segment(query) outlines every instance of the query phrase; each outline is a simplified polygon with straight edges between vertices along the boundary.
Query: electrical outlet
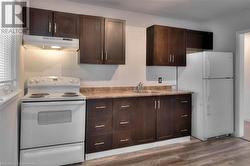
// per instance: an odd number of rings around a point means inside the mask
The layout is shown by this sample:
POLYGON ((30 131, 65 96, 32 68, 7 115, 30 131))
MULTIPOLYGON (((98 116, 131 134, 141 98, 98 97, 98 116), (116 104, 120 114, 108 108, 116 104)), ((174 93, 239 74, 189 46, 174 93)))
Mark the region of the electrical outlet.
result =
POLYGON ((162 77, 158 77, 158 83, 161 84, 162 84, 163 80, 162 77))

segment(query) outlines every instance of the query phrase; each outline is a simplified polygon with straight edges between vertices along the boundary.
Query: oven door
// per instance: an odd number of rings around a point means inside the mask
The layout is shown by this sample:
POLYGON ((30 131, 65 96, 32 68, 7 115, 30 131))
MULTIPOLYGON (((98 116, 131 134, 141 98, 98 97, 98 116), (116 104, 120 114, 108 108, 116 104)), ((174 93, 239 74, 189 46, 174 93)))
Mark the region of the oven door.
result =
POLYGON ((44 147, 52 145, 60 145, 72 143, 78 143, 84 141, 85 127, 85 101, 60 101, 58 102, 36 102, 22 103, 21 118, 21 149, 28 149, 38 147, 44 147))

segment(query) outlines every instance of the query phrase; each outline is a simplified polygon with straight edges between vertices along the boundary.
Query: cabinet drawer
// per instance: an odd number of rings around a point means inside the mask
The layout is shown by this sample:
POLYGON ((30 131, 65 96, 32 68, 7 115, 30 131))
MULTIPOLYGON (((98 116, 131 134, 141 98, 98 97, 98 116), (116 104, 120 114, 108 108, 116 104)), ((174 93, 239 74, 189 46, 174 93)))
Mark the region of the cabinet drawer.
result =
POLYGON ((175 135, 178 136, 186 136, 191 135, 191 121, 188 117, 187 119, 179 119, 175 124, 175 135))
POLYGON ((104 117, 104 116, 107 117, 112 117, 112 100, 106 99, 102 99, 104 100, 88 100, 87 103, 87 114, 89 118, 104 117))
POLYGON ((101 135, 88 137, 86 140, 86 152, 89 153, 97 152, 111 149, 112 147, 112 135, 110 134, 106 135, 101 135))
POLYGON ((134 114, 135 114, 134 109, 134 103, 133 105, 134 100, 132 99, 115 99, 113 103, 113 111, 114 109, 113 117, 114 129, 115 131, 128 130, 133 126, 134 122, 133 118, 135 117, 134 114))
POLYGON ((103 117, 100 117, 96 118, 89 118, 87 124, 87 131, 88 135, 94 135, 107 134, 112 132, 112 118, 103 117))
POLYGON ((133 145, 133 141, 132 134, 130 131, 127 131, 123 132, 115 132, 113 136, 113 148, 117 148, 129 146, 133 145))
POLYGON ((191 106, 192 108, 191 99, 191 95, 178 95, 180 96, 176 96, 175 100, 176 104, 175 102, 176 113, 181 114, 190 114, 191 112, 191 106))

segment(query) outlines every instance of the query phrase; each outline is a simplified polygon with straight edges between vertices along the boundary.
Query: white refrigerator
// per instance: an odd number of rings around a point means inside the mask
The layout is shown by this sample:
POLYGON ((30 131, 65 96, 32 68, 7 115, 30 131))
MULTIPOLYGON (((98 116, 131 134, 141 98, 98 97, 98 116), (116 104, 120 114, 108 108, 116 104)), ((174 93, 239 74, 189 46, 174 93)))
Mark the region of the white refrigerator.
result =
POLYGON ((232 53, 218 52, 201 52, 199 53, 195 53, 187 54, 187 67, 178 67, 178 89, 183 90, 188 90, 193 92, 192 125, 192 136, 202 140, 206 140, 210 138, 224 135, 233 134, 234 130, 234 74, 233 55, 232 53))

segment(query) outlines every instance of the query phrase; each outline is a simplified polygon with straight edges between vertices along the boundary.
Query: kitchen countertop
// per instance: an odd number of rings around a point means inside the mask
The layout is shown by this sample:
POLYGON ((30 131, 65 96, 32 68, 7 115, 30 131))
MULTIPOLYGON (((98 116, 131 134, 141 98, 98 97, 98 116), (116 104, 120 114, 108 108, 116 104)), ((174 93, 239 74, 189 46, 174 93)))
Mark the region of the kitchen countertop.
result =
POLYGON ((171 86, 146 86, 143 91, 139 93, 134 91, 135 88, 133 87, 83 87, 81 88, 81 92, 85 97, 86 95, 86 99, 97 99, 116 98, 137 97, 155 96, 159 96, 178 95, 182 95, 189 94, 193 93, 189 91, 175 90, 172 89, 171 86))

